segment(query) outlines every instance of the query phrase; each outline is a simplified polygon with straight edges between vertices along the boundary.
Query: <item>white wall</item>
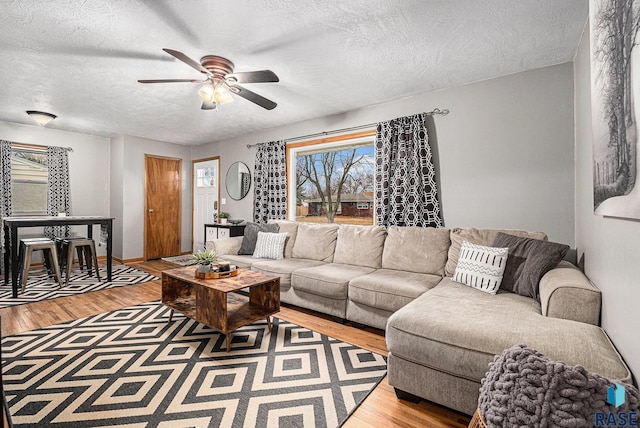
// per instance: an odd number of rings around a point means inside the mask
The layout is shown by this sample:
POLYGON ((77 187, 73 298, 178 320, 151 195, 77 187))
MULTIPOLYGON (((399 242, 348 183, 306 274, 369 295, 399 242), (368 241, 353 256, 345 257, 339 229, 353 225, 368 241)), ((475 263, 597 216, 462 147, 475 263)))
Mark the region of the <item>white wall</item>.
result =
MULTIPOLYGON (((8 141, 46 146, 52 146, 71 147, 74 151, 69 153, 69 166, 71 201, 71 215, 93 215, 110 216, 110 199, 109 162, 104 162, 110 158, 110 142, 108 138, 58 130, 46 127, 34 126, 0 121, 0 138, 8 141)), ((72 230, 86 237, 86 226, 77 226, 72 230)), ((102 246, 98 248, 98 255, 106 254, 106 247, 102 246)), ((95 226, 93 233, 94 238, 99 236, 99 226, 95 226)))
POLYGON ((603 293, 602 325, 635 375, 640 375, 640 337, 635 331, 640 322, 640 312, 637 307, 640 300, 640 265, 638 261, 640 257, 640 222, 635 221, 597 216, 593 213, 593 166, 591 112, 589 30, 587 25, 575 61, 576 151, 576 164, 575 168, 576 180, 576 222, 575 226, 576 244, 579 257, 584 257, 584 268, 587 275, 603 293))
MULTIPOLYGON (((192 247, 191 238, 191 204, 191 162, 190 147, 140 137, 124 136, 122 153, 123 159, 121 177, 112 176, 112 184, 122 182, 122 202, 123 216, 122 233, 123 237, 122 256, 124 260, 136 259, 144 257, 144 173, 145 169, 144 160, 145 154, 178 158, 182 158, 182 223, 181 232, 182 236, 181 247, 181 252, 190 252, 192 247)), ((112 144, 118 146, 116 139, 112 144)), ((114 189, 117 194, 120 190, 114 189)))
MULTIPOLYGON (((440 108, 450 108, 449 116, 435 116, 430 131, 432 145, 438 154, 443 213, 446 226, 503 227, 545 231, 551 240, 574 245, 573 68, 571 62, 449 89, 419 95, 341 114, 270 129, 222 142, 193 147, 192 154, 193 159, 216 155, 221 156, 221 178, 233 161, 241 160, 248 164, 253 174, 255 149, 247 149, 246 144, 296 137, 308 134, 367 124, 440 108)), ((232 217, 252 219, 252 188, 248 197, 241 201, 231 201, 223 185, 221 194, 228 202, 222 209, 230 212, 232 217)))

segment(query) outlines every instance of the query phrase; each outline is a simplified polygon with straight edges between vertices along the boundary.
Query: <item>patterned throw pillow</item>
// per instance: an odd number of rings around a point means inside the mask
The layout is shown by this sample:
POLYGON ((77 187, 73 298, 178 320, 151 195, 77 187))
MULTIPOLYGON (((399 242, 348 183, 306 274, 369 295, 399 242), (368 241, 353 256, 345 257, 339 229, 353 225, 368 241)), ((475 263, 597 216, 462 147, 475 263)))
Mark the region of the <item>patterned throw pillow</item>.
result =
POLYGON ((508 248, 504 248, 490 247, 473 244, 467 241, 463 241, 461 248, 459 260, 453 276, 453 281, 459 282, 488 293, 496 294, 501 284, 506 264, 508 253, 508 248))
POLYGON ((238 251, 237 255, 252 255, 254 252, 256 244, 258 232, 266 232, 275 233, 279 232, 279 224, 259 224, 251 222, 247 222, 245 227, 244 234, 240 249, 238 251))
POLYGON ((288 233, 278 233, 258 232, 255 250, 252 257, 257 258, 271 259, 278 260, 283 259, 284 247, 288 233))

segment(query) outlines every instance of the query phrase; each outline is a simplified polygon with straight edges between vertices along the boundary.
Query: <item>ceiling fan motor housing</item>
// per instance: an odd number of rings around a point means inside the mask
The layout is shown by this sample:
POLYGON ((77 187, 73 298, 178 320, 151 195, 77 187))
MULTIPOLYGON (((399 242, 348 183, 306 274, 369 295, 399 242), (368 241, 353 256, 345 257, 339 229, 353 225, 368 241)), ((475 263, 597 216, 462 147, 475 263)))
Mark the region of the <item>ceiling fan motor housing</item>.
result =
POLYGON ((201 58, 200 62, 203 67, 210 71, 215 77, 220 79, 224 79, 225 75, 232 73, 234 68, 234 64, 227 59, 219 56, 212 55, 208 55, 201 58))

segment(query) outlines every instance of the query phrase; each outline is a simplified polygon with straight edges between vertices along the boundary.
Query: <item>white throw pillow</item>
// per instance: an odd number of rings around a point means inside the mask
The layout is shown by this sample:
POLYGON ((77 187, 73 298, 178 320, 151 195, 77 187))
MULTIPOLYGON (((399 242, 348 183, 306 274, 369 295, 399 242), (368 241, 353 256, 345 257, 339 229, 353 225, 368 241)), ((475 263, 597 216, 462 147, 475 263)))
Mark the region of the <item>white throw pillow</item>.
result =
POLYGON ((500 286, 505 268, 508 254, 508 248, 489 247, 475 244, 463 240, 457 266, 452 279, 457 282, 465 284, 482 291, 493 294, 496 294, 500 286))
POLYGON ((273 259, 278 260, 283 259, 284 247, 288 233, 278 233, 258 232, 256 244, 252 257, 256 258, 273 259))

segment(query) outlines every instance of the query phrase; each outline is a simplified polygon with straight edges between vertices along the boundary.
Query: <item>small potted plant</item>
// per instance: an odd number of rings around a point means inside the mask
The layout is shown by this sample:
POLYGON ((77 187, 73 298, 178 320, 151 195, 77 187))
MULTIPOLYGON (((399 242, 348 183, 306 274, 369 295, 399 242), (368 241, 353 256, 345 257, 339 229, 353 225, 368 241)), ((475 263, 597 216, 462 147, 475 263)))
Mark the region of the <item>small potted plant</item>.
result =
POLYGON ((216 261, 217 255, 215 251, 208 249, 204 249, 193 255, 193 263, 198 265, 196 272, 198 273, 205 274, 210 272, 212 268, 212 264, 216 261))
POLYGON ((227 222, 230 216, 230 214, 226 212, 220 212, 219 215, 220 224, 227 224, 227 222))

